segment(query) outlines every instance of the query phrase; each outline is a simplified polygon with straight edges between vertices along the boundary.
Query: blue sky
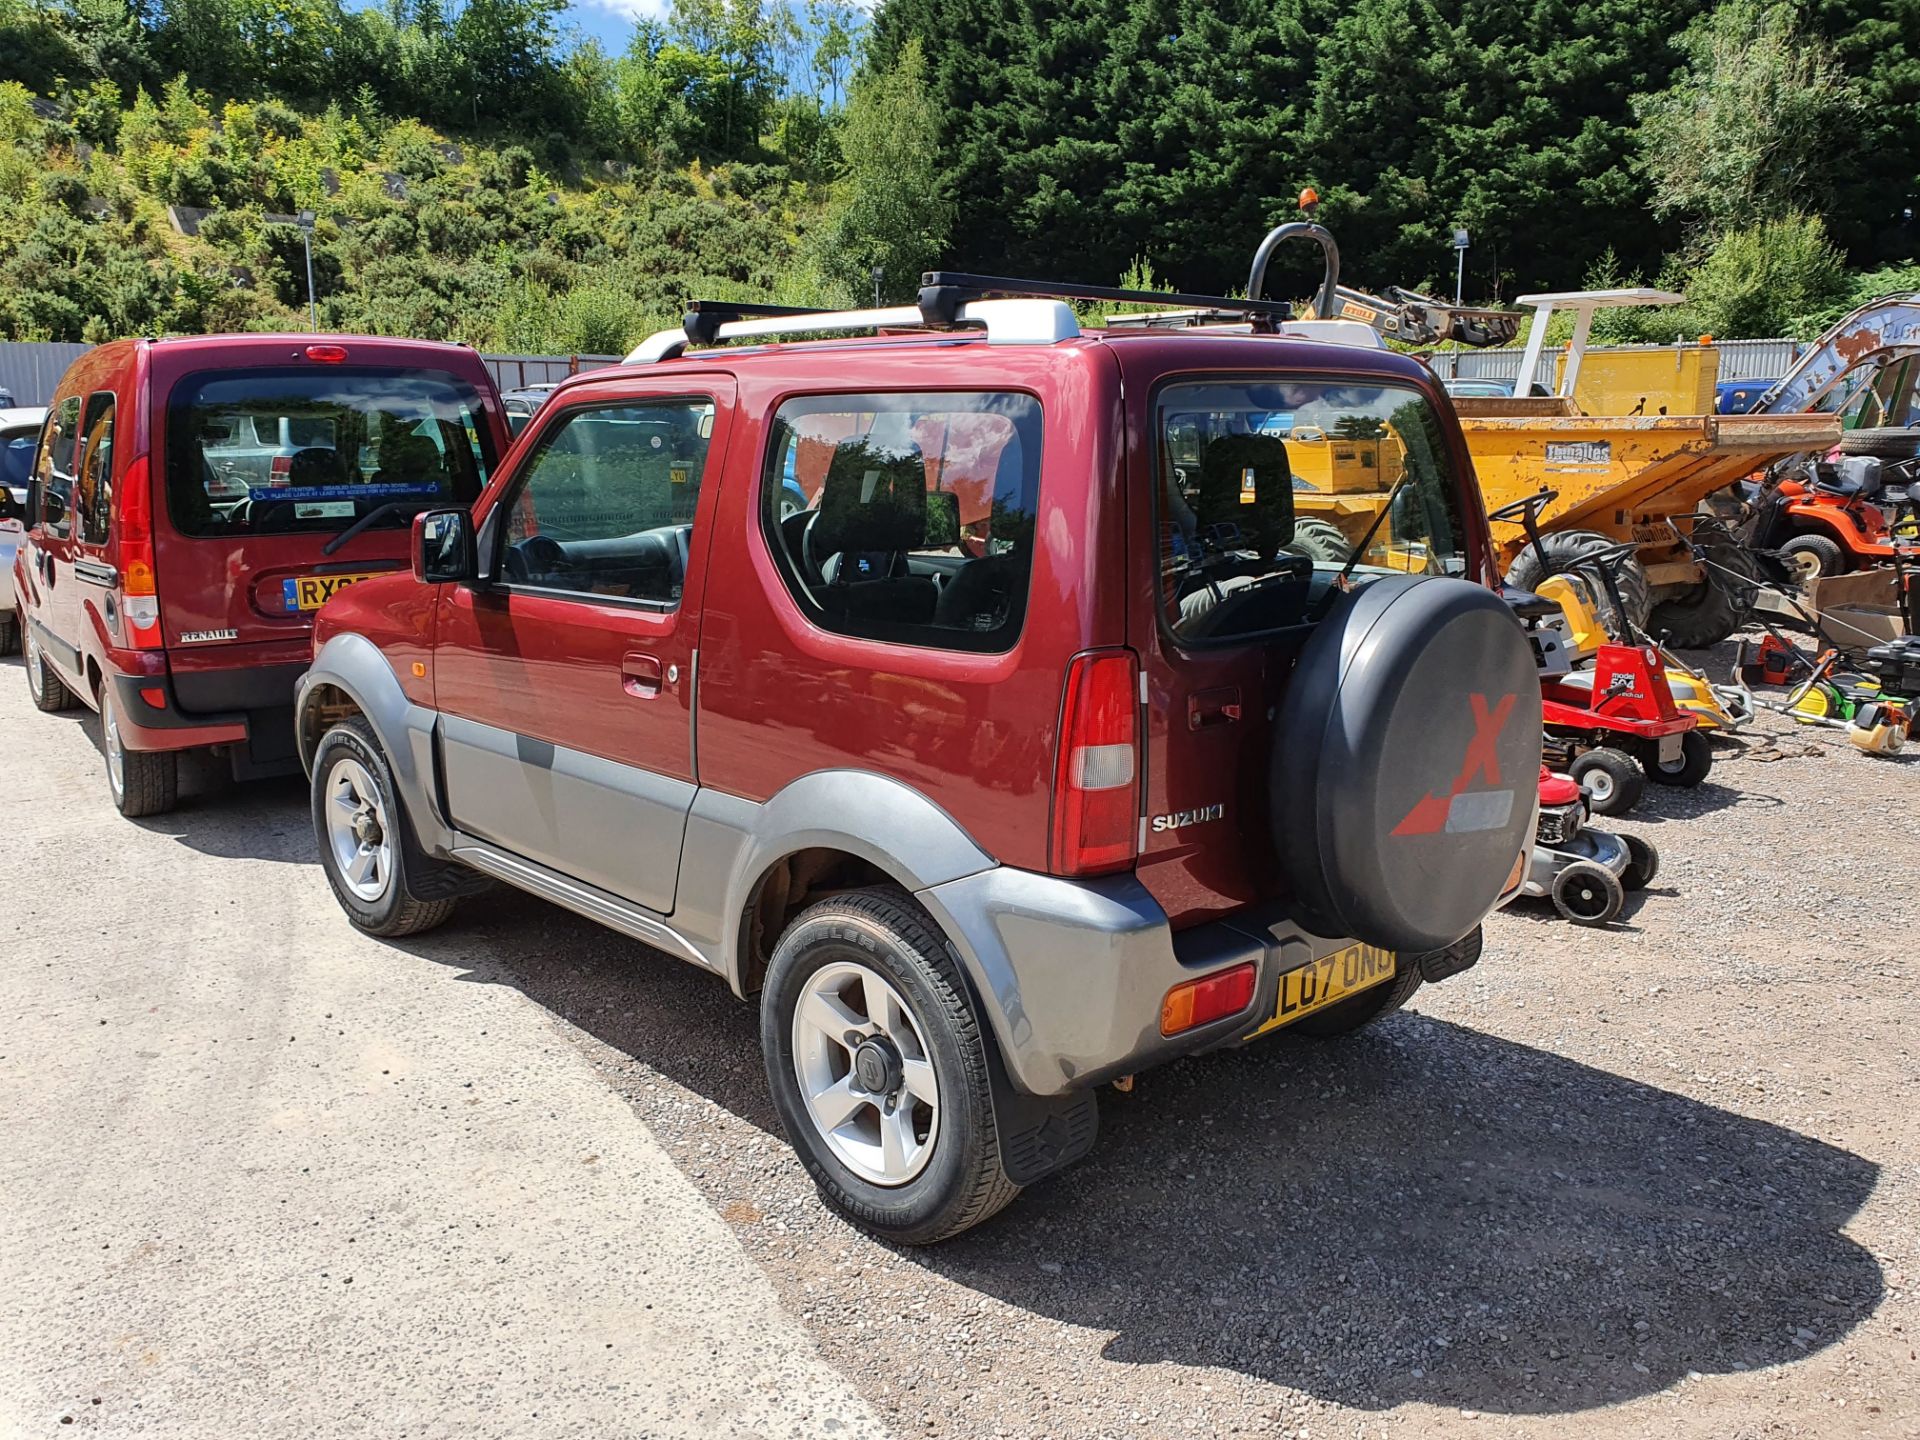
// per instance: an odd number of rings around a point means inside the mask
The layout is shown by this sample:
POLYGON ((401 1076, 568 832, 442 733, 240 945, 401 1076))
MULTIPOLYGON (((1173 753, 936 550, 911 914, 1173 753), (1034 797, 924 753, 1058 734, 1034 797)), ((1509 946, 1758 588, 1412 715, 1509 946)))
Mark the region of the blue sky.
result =
POLYGON ((630 38, 634 19, 642 16, 663 17, 667 8, 663 0, 656 4, 654 0, 574 0, 568 11, 568 20, 585 34, 598 40, 609 53, 617 54, 624 51, 630 38))

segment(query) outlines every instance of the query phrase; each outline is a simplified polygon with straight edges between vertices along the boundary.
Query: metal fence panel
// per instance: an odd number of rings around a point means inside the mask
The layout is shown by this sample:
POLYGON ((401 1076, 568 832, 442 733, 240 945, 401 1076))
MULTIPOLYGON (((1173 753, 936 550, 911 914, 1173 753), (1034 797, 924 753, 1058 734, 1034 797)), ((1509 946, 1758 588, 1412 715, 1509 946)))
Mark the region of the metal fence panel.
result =
POLYGON ((482 359, 502 392, 539 384, 558 383, 571 375, 618 364, 622 357, 599 355, 550 356, 497 354, 483 354, 482 359))
POLYGON ((0 342, 0 389, 11 393, 15 404, 22 407, 43 406, 49 402, 64 372, 73 361, 93 347, 79 343, 53 342, 0 342))
MULTIPOLYGON (((1776 379, 1784 375, 1805 349, 1805 343, 1788 339, 1760 339, 1716 342, 1720 355, 1719 380, 1776 379)), ((1485 350, 1435 353, 1428 363, 1442 377, 1514 380, 1523 354, 1519 346, 1485 350)), ((1543 352, 1534 382, 1552 390, 1563 346, 1543 352)), ((1602 355, 1639 347, 1594 347, 1589 348, 1588 356, 1602 355)))
MULTIPOLYGON (((0 342, 0 389, 10 392, 19 406, 37 406, 47 404, 69 364, 92 347, 84 344, 56 342, 0 342)), ((502 391, 543 383, 556 383, 574 374, 618 364, 622 357, 603 355, 538 355, 486 354, 480 357, 502 391)))

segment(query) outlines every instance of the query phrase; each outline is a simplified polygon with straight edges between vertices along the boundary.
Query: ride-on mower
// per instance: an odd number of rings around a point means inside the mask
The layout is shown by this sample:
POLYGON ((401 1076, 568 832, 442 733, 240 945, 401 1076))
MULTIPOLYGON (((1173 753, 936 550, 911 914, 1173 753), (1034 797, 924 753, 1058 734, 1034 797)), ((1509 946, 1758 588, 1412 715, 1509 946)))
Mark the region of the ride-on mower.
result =
POLYGON ((1810 457, 1776 468, 1761 485, 1746 538, 1753 551, 1778 551, 1802 580, 1845 573, 1920 554, 1911 535, 1900 533, 1899 525, 1920 499, 1920 430, 1876 429, 1851 431, 1842 435, 1838 460, 1810 457))
MULTIPOLYGON (((1596 814, 1623 815, 1640 799, 1647 778, 1686 788, 1699 785, 1711 770, 1712 752, 1695 713, 1677 704, 1661 650, 1652 644, 1619 644, 1605 639, 1593 645, 1590 665, 1574 652, 1565 610, 1556 599, 1509 588, 1506 597, 1530 635, 1540 671, 1547 759, 1580 782, 1596 814)), ((1551 497, 1545 492, 1513 503, 1502 517, 1532 529, 1532 511, 1551 497)), ((1576 594, 1561 575, 1541 582, 1551 590, 1559 579, 1563 596, 1576 594)), ((1603 564, 1597 572, 1604 582, 1611 578, 1603 564)))

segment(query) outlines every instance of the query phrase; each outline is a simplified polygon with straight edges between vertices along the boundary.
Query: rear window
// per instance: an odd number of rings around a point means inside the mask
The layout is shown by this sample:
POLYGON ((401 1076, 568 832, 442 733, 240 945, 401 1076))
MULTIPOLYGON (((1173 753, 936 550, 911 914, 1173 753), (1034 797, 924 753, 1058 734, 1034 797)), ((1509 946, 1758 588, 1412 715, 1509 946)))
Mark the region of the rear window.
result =
POLYGON ((1012 647, 1022 626, 1031 569, 1041 452, 1041 410, 1035 399, 1013 392, 816 395, 781 405, 762 483, 762 523, 787 586, 807 618, 825 630, 932 648, 999 651, 1012 647))
POLYGON ((1162 619, 1175 638, 1188 643, 1240 639, 1310 622, 1323 613, 1338 590, 1386 573, 1464 575, 1466 559, 1457 480, 1439 417, 1419 391, 1395 385, 1261 379, 1171 384, 1161 390, 1156 407, 1159 559, 1162 619))
POLYGON ((472 501, 483 487, 491 460, 477 391, 445 372, 308 367, 208 374, 184 379, 174 389, 167 412, 166 487, 170 514, 181 533, 206 537, 338 531, 384 506, 385 524, 404 526, 419 509, 472 501))

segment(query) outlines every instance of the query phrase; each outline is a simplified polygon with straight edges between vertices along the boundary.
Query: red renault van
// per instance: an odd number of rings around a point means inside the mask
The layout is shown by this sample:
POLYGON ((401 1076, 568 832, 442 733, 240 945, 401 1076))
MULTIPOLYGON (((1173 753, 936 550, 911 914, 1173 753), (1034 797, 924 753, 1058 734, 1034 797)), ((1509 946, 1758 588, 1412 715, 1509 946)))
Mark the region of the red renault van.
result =
POLYGON ((225 754, 239 779, 298 770, 291 723, 294 682, 309 663, 312 614, 332 593, 363 578, 407 566, 410 518, 423 509, 472 501, 509 443, 499 397, 478 355, 466 346, 355 337, 292 335, 129 340, 103 345, 76 360, 57 387, 36 454, 14 571, 32 699, 48 712, 83 701, 101 712, 109 785, 120 812, 132 816, 165 812, 176 801, 178 752, 205 747, 225 754))

